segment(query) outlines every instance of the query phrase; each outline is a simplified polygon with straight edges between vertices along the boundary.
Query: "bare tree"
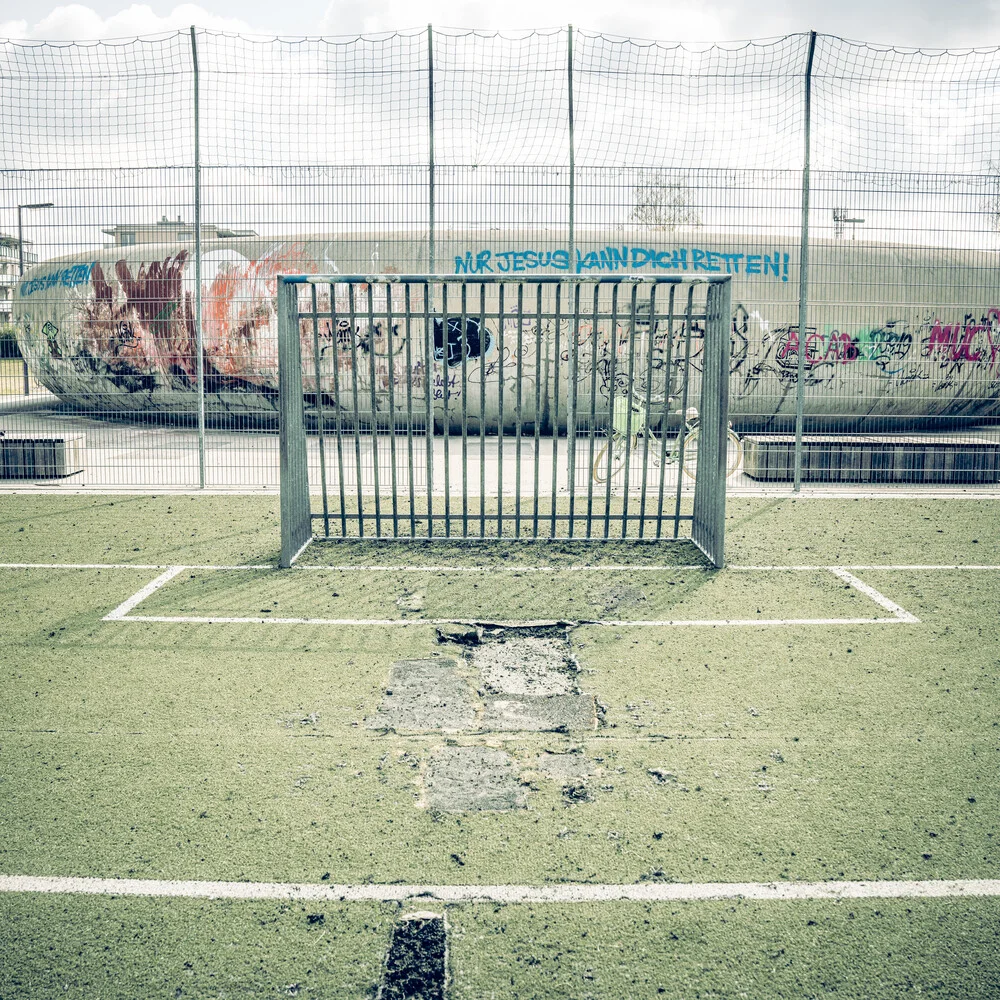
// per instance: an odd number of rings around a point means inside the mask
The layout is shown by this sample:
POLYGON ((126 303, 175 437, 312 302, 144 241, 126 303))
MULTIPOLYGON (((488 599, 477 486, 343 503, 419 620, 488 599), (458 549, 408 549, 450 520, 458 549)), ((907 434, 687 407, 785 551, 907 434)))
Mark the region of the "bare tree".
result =
POLYGON ((694 201, 694 196, 686 178, 679 178, 664 170, 647 170, 641 172, 633 188, 633 208, 629 217, 631 221, 669 232, 687 228, 698 228, 702 226, 701 214, 694 201))

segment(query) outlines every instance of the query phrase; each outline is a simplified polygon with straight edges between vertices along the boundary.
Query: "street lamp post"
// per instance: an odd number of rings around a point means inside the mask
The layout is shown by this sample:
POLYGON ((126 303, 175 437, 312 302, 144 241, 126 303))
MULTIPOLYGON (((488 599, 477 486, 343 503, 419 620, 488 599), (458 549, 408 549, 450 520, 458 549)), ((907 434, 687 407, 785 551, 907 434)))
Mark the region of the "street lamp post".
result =
MULTIPOLYGON (((17 208, 18 230, 19 276, 23 278, 24 270, 23 230, 22 221, 22 211, 28 209, 42 209, 54 207, 53 203, 35 203, 31 204, 19 204, 17 208)), ((23 368, 23 381, 24 395, 26 396, 30 394, 29 371, 26 357, 22 356, 23 368)))

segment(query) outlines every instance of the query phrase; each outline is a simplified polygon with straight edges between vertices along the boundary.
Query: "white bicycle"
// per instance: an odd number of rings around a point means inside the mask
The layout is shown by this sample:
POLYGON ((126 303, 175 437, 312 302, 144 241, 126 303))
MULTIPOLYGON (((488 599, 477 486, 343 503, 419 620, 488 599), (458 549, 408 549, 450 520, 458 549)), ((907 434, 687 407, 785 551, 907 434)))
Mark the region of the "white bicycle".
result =
MULTIPOLYGON (((633 465, 640 465, 647 451, 655 468, 661 465, 661 455, 666 466, 678 463, 683 453, 683 471, 688 478, 694 479, 696 474, 699 431, 698 410, 689 406, 683 415, 683 423, 675 435, 668 436, 665 443, 646 423, 647 399, 639 392, 634 391, 629 394, 614 397, 612 411, 612 429, 605 442, 595 456, 591 471, 594 482, 603 484, 624 472, 627 455, 633 465), (639 437, 645 438, 645 446, 640 450, 639 437)), ((730 423, 727 434, 727 478, 731 477, 743 462, 743 449, 741 441, 730 423)), ((648 400, 650 405, 657 405, 664 402, 664 396, 654 397, 648 400)), ((668 403, 676 402, 675 397, 669 397, 668 403)), ((681 414, 679 408, 672 413, 681 414)))

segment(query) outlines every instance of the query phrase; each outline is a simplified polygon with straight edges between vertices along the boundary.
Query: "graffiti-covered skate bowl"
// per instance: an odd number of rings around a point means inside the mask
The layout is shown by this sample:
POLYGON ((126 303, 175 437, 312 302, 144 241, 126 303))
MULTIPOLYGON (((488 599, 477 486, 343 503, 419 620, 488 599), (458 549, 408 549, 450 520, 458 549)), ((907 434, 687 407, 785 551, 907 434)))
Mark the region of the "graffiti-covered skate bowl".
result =
MULTIPOLYGON (((829 240, 811 242, 808 329, 798 336, 798 244, 767 237, 672 234, 670 241, 612 242, 603 233, 587 233, 571 247, 547 232, 499 241, 495 234, 467 232, 436 241, 439 273, 523 275, 526 281, 541 274, 619 275, 734 275, 730 409, 737 430, 788 430, 794 418, 799 345, 804 341, 806 380, 805 411, 812 429, 868 430, 950 426, 1000 415, 1000 295, 995 255, 980 252, 829 240)), ((113 248, 46 261, 25 274, 15 293, 14 308, 22 350, 37 380, 67 403, 96 413, 192 415, 197 412, 196 282, 193 244, 187 243, 113 248)), ((428 240, 397 235, 205 241, 201 273, 206 413, 212 418, 275 415, 277 399, 277 321, 274 300, 279 273, 425 273, 429 262, 428 240)), ((409 372, 399 346, 367 356, 373 340, 360 320, 353 332, 361 377, 429 391, 460 358, 451 348, 450 327, 434 351, 434 373, 423 373, 422 348, 413 347, 409 372)), ((556 348, 554 322, 542 322, 540 332, 523 330, 526 351, 520 356, 499 357, 499 338, 488 322, 482 336, 469 337, 468 378, 473 387, 480 381, 476 366, 486 365, 487 408, 494 406, 500 371, 520 365, 541 371, 535 351, 551 359, 556 348)), ((540 395, 544 403, 567 392, 565 366, 555 366, 540 395)), ((303 349, 309 368, 312 335, 303 330, 303 349)))

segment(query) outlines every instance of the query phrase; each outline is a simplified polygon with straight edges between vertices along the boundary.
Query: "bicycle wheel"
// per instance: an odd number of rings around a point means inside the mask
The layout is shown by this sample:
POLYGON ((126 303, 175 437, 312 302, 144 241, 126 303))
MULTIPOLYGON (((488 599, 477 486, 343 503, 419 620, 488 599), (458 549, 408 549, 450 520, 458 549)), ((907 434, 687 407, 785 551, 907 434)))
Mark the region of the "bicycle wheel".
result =
MULTIPOLYGON (((691 479, 695 479, 697 464, 699 427, 695 427, 684 437, 684 473, 691 479)), ((743 448, 741 440, 733 430, 729 427, 727 436, 726 477, 731 477, 741 465, 743 460, 743 448)), ((681 443, 679 434, 676 448, 681 443)))
MULTIPOLYGON (((613 479, 624 469, 626 450, 626 442, 630 439, 616 433, 609 437, 596 454, 591 471, 594 482, 605 485, 609 478, 613 479), (609 460, 608 453, 609 445, 612 449, 609 460)), ((632 434, 631 439, 630 453, 634 454, 637 446, 638 436, 632 434)))

